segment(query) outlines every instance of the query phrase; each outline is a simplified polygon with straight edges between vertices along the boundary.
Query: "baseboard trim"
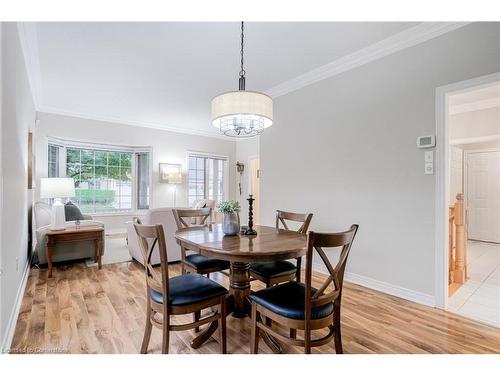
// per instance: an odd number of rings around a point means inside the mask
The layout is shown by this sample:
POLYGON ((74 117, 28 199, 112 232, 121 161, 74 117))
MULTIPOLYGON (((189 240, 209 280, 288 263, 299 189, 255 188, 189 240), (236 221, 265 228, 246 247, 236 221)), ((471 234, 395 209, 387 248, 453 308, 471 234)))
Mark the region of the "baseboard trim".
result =
POLYGON ((14 306, 11 313, 1 348, 2 353, 8 353, 10 350, 15 331, 17 320, 19 313, 28 279, 31 266, 31 257, 27 263, 24 271, 22 281, 17 293, 14 306))
POLYGON ((346 272, 345 277, 346 281, 372 289, 394 296, 401 298, 424 305, 432 307, 435 307, 435 300, 434 296, 395 285, 357 274, 346 272))
MULTIPOLYGON (((384 293, 407 300, 431 307, 436 307, 434 296, 409 289, 365 276, 349 272, 346 272, 344 277, 346 281, 355 284, 384 293)), ((320 264, 314 264, 315 271, 322 273, 326 273, 324 268, 323 270, 320 264)))

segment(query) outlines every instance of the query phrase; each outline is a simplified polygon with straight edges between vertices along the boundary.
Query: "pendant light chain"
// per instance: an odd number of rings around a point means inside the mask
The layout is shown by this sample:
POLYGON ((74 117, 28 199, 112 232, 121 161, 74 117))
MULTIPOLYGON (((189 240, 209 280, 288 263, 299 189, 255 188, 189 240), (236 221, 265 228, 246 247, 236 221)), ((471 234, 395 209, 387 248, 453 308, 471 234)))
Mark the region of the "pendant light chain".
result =
POLYGON ((241 48, 240 52, 241 58, 241 68, 239 73, 240 77, 244 78, 246 73, 244 69, 244 23, 242 20, 241 25, 241 48))

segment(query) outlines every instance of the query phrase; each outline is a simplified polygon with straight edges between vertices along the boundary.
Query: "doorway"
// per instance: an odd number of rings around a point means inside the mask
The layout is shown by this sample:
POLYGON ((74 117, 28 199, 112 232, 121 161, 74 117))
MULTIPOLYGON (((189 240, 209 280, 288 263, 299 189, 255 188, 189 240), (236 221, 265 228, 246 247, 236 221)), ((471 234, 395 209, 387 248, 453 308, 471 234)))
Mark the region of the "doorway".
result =
POLYGON ((437 160, 444 156, 442 160, 443 174, 437 173, 437 185, 438 201, 443 202, 443 206, 437 205, 438 215, 446 213, 438 225, 446 221, 443 233, 437 233, 437 249, 444 250, 442 265, 446 265, 443 269, 437 268, 437 305, 460 315, 495 326, 500 327, 500 74, 493 75, 455 84, 438 90, 437 105, 442 104, 441 121, 438 115, 438 131, 442 136, 441 148, 437 150, 437 160), (443 292, 443 304, 439 304, 439 286, 443 292))
POLYGON ((253 206, 253 221, 256 226, 260 223, 260 160, 257 156, 255 157, 250 157, 249 160, 250 170, 249 191, 252 195, 254 199, 253 206))

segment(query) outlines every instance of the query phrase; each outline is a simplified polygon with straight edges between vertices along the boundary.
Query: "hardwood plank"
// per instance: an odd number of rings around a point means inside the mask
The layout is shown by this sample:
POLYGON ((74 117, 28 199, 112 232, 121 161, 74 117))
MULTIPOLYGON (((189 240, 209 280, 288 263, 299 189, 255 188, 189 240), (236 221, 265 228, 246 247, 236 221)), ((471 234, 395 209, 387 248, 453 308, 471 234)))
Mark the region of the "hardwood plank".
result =
MULTIPOLYGON (((97 267, 87 268, 83 262, 54 267, 54 282, 47 282, 47 270, 31 270, 20 311, 13 342, 13 352, 42 352, 50 350, 72 353, 138 353, 142 339, 145 320, 145 279, 142 266, 133 261, 119 264, 106 265, 99 271, 97 267)), ((500 353, 500 330, 467 319, 451 313, 421 305, 346 282, 343 294, 342 324, 345 353, 500 353)), ((250 319, 238 319, 227 316, 227 344, 229 353, 249 353, 250 319)), ((216 334, 196 351, 189 344, 195 336, 194 331, 171 332, 170 352, 179 354, 200 353, 220 353, 216 334)), ((148 353, 161 353, 161 331, 154 328, 148 353)), ((313 353, 334 353, 333 344, 313 349, 313 353)), ((313 284, 320 286, 326 277, 320 273, 313 273, 313 284)), ((180 265, 174 264, 169 267, 170 277, 180 275, 180 265)), ((192 318, 190 314, 175 317, 175 322, 189 323, 192 318)), ((302 353, 301 348, 284 346, 284 353, 302 353)), ((213 278, 228 287, 228 279, 217 273, 213 278)), ((261 342, 259 353, 270 353, 269 348, 261 342)), ((259 282, 252 282, 252 288, 257 290, 265 286, 259 282)))

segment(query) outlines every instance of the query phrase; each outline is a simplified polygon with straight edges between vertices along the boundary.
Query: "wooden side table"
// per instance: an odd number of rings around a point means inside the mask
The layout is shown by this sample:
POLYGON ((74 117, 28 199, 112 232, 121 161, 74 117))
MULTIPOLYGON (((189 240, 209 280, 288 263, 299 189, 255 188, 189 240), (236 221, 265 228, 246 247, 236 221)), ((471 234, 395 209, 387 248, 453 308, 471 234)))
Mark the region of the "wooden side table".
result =
POLYGON ((101 259, 104 247, 104 228, 94 225, 90 226, 83 226, 78 229, 75 227, 70 227, 63 230, 49 230, 46 235, 47 239, 46 246, 49 273, 47 277, 52 277, 52 260, 53 252, 57 243, 66 243, 73 242, 94 240, 96 248, 96 261, 98 264, 98 269, 102 269, 101 259))

